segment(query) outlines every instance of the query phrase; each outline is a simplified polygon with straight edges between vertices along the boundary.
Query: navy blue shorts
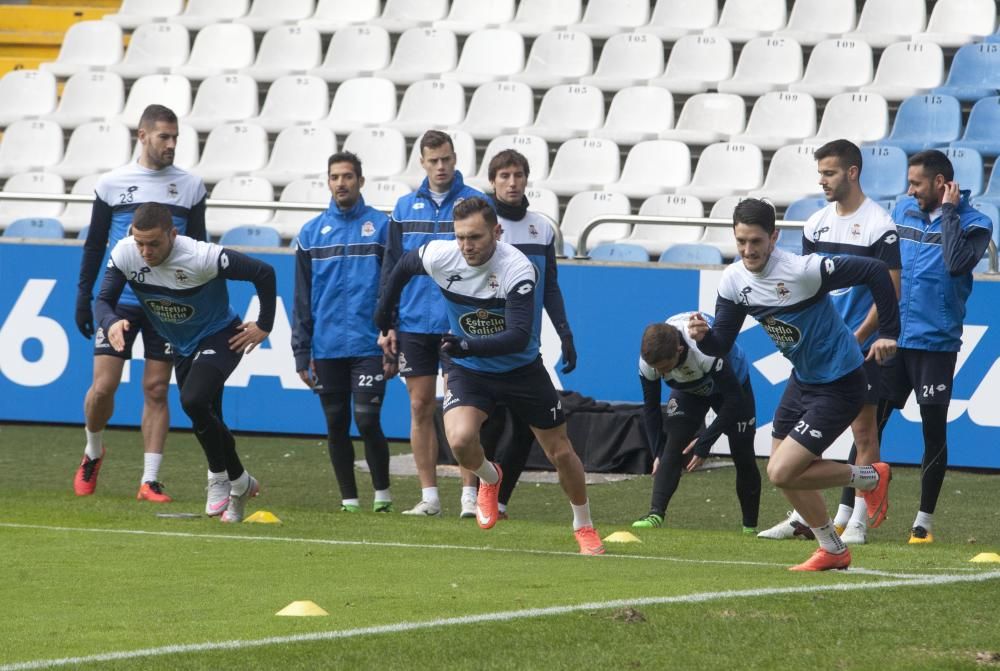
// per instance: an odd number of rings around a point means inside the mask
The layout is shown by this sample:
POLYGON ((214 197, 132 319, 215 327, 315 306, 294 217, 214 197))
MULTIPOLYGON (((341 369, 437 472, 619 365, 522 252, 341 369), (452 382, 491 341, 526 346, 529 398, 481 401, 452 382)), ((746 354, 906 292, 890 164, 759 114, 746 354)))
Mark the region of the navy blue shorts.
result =
POLYGON ((124 351, 118 352, 112 347, 106 337, 102 327, 98 327, 95 334, 94 349, 94 355, 108 355, 127 360, 131 360, 133 346, 137 337, 141 332, 143 342, 144 358, 159 361, 173 361, 173 355, 171 346, 157 331, 151 321, 140 306, 118 304, 114 311, 117 316, 130 322, 130 329, 124 332, 125 344, 124 351))
POLYGON ((867 392, 867 384, 864 367, 860 366, 850 373, 832 382, 824 384, 807 384, 799 381, 793 373, 788 382, 773 419, 772 436, 780 441, 789 435, 818 457, 849 427, 863 407, 867 392))
POLYGON ((340 393, 361 393, 372 394, 380 397, 384 396, 386 383, 383 371, 382 355, 367 357, 357 357, 326 359, 316 359, 314 363, 318 382, 314 390, 317 394, 340 393))
POLYGON ((561 400, 540 357, 530 364, 504 373, 488 373, 471 370, 456 362, 450 367, 446 394, 443 404, 444 413, 457 407, 475 407, 488 415, 492 414, 497 403, 501 402, 507 405, 513 414, 537 429, 552 429, 565 423, 561 400))
POLYGON ((187 356, 175 356, 174 363, 177 376, 178 386, 182 389, 190 374, 197 374, 199 368, 209 366, 222 372, 225 378, 229 377, 238 365, 242 357, 242 352, 230 349, 229 340, 239 333, 240 320, 236 320, 221 331, 206 337, 199 341, 197 349, 191 354, 187 356))
POLYGON ((917 403, 921 405, 949 405, 951 398, 953 381, 957 358, 957 352, 943 352, 900 348, 894 357, 883 368, 882 396, 897 408, 903 408, 911 391, 915 393, 917 403))
POLYGON ((399 372, 400 377, 437 376, 439 369, 445 374, 449 373, 450 358, 440 352, 441 340, 441 334, 430 334, 398 332, 397 337, 399 372))

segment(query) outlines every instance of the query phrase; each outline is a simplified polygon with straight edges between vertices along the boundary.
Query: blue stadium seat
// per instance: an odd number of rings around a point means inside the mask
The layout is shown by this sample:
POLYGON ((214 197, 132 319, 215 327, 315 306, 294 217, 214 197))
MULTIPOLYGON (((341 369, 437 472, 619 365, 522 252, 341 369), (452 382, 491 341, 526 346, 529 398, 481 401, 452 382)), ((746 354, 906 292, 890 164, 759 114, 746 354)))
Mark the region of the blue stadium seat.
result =
POLYGON ((567 242, 563 242, 563 253, 566 257, 571 258, 575 257, 576 253, 575 247, 571 244, 567 242))
POLYGON ((997 129, 1000 125, 1000 96, 991 96, 979 100, 973 107, 962 139, 951 143, 951 147, 974 148, 985 157, 996 157, 1000 152, 1000 134, 997 133, 997 129))
POLYGON ((933 89, 932 93, 953 96, 961 101, 972 102, 988 96, 997 95, 1000 90, 1000 47, 992 43, 978 43, 963 45, 956 53, 944 85, 933 89))
POLYGON ((645 248, 641 246, 627 243, 604 243, 596 246, 589 251, 589 256, 593 259, 598 260, 628 262, 649 262, 649 255, 645 248))
POLYGON ((984 188, 984 168, 982 156, 976 150, 964 148, 948 148, 942 150, 953 164, 955 179, 963 190, 968 189, 973 197, 980 195, 984 188))
POLYGON ((89 228, 90 228, 89 224, 82 227, 79 231, 77 235, 77 239, 82 240, 86 240, 89 233, 89 228))
POLYGON ((275 229, 268 226, 243 225, 235 227, 225 232, 219 240, 219 244, 226 246, 281 247, 281 238, 279 232, 275 229))
POLYGON ((869 146, 861 148, 863 163, 862 172, 860 181, 862 189, 868 197, 877 200, 892 198, 907 191, 907 155, 901 148, 890 146, 869 146))
POLYGON ((12 221, 3 232, 3 237, 34 238, 59 239, 64 238, 64 230, 59 220, 52 218, 23 218, 12 221))
POLYGON ((776 247, 786 252, 793 254, 802 254, 802 230, 798 228, 780 228, 778 239, 776 243, 776 247))
POLYGON ((663 252, 658 261, 664 263, 693 264, 691 265, 720 264, 724 263, 721 251, 717 248, 710 245, 694 243, 683 243, 674 245, 663 252))
POLYGON ((949 95, 923 95, 908 97, 902 102, 897 112, 891 133, 880 144, 895 146, 910 154, 929 148, 945 145, 960 138, 962 130, 961 104, 957 98, 949 95))
POLYGON ((783 217, 785 221, 806 221, 810 215, 826 206, 827 202, 825 198, 809 197, 796 200, 789 204, 783 217))

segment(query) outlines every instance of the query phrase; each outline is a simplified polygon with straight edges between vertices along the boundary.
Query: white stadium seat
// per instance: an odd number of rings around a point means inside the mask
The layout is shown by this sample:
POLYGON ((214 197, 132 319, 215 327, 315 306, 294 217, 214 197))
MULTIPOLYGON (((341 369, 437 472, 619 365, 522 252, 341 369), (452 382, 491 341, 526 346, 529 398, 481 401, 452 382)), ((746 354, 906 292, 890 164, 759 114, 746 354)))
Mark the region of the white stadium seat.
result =
POLYGON ((60 162, 63 156, 63 131, 55 122, 36 119, 31 120, 25 119, 10 124, 6 129, 0 142, 0 177, 9 177, 18 173, 36 171, 44 171, 60 162))
POLYGON ((827 103, 815 137, 804 140, 810 144, 821 144, 834 139, 842 138, 850 140, 859 145, 864 142, 875 142, 887 136, 890 128, 888 105, 885 98, 875 93, 843 93, 833 97, 827 103))
MULTIPOLYGON (((550 218, 557 223, 559 219, 559 200, 557 194, 549 189, 530 186, 525 189, 525 197, 529 200, 528 210, 538 212, 550 218)), ((532 166, 529 161, 529 168, 532 166)))
POLYGON ((691 145, 707 145, 743 132, 746 122, 746 107, 743 98, 734 94, 712 93, 701 93, 690 97, 685 103, 673 129, 660 132, 660 139, 678 140, 691 145))
POLYGON ((806 144, 783 146, 776 151, 771 160, 763 186, 758 190, 751 191, 749 195, 753 197, 767 199, 777 206, 786 206, 796 200, 809 196, 823 195, 819 185, 814 154, 820 145, 806 144))
POLYGON ((378 179, 395 177, 404 171, 406 158, 406 142, 401 132, 395 129, 382 127, 360 129, 350 132, 341 147, 342 151, 349 151, 359 156, 363 164, 363 171, 366 177, 378 179))
POLYGON ((287 75, 281 77, 270 85, 268 92, 259 114, 253 121, 269 132, 278 132, 291 124, 311 124, 318 123, 326 117, 330 106, 328 83, 317 77, 309 75, 287 75))
MULTIPOLYGON (((32 172, 24 171, 9 177, 4 184, 3 191, 9 193, 32 193, 61 195, 65 193, 65 185, 63 179, 57 175, 46 172, 32 172)), ((14 220, 27 217, 34 218, 59 217, 64 209, 64 203, 58 202, 25 201, 19 200, 0 200, 0 227, 5 227, 14 220)), ((2 145, 0 145, 0 158, 2 158, 2 145)))
POLYGON ((518 128, 530 125, 534 119, 534 105, 533 92, 527 84, 510 81, 485 83, 474 90, 464 121, 453 127, 467 132, 476 139, 487 140, 497 136, 516 132, 518 128))
POLYGON ((515 15, 515 0, 490 0, 486 3, 482 0, 453 0, 447 17, 434 22, 434 27, 450 30, 458 35, 467 35, 477 30, 490 27, 498 27, 513 20, 515 15))
POLYGON ((144 75, 170 73, 173 68, 186 64, 190 53, 190 37, 187 28, 177 23, 146 23, 139 26, 131 35, 128 48, 122 61, 116 65, 109 66, 108 70, 128 79, 136 79, 144 75))
POLYGON ((623 194, 595 190, 582 192, 573 196, 567 205, 560 227, 564 240, 580 252, 585 252, 603 242, 611 242, 622 241, 628 237, 631 232, 631 223, 610 223, 597 225, 588 235, 586 250, 580 248, 578 244, 581 234, 592 219, 602 215, 631 215, 631 208, 628 197, 623 194))
POLYGON ((253 31, 247 26, 239 23, 217 23, 205 27, 197 33, 187 63, 172 69, 172 73, 184 76, 192 80, 201 80, 213 75, 239 71, 253 64, 255 55, 253 31))
POLYGON ((789 91, 806 93, 816 98, 826 99, 838 94, 855 90, 872 82, 874 70, 872 49, 867 43, 857 39, 836 38, 823 41, 813 48, 802 79, 789 85, 789 91))
POLYGON ((855 0, 795 0, 786 28, 777 32, 775 36, 792 38, 802 45, 815 45, 824 40, 837 37, 852 30, 855 26, 856 13, 855 0))
POLYGON ((706 226, 704 233, 698 243, 713 246, 727 259, 731 259, 736 256, 737 250, 731 226, 733 212, 736 206, 746 196, 726 196, 714 203, 709 215, 710 219, 727 219, 727 226, 706 226))
POLYGON ((319 0, 314 13, 312 17, 300 21, 299 25, 311 27, 324 34, 328 34, 352 26, 365 26, 378 17, 381 11, 380 0, 319 0))
POLYGON ((56 77, 49 72, 31 69, 8 71, 0 80, 0 127, 22 119, 51 115, 56 110, 57 98, 56 77))
POLYGON ((759 37, 771 35, 785 26, 787 17, 786 0, 725 0, 717 26, 707 30, 706 34, 724 37, 732 42, 743 43, 759 37))
MULTIPOLYGON (((178 126, 178 138, 175 150, 174 165, 185 170, 190 170, 200 160, 200 150, 199 135, 196 130, 181 120, 178 126)), ((142 149, 141 143, 137 138, 133 146, 132 161, 138 160, 142 149)))
POLYGON ((522 0, 519 4, 515 18, 512 22, 503 26, 517 31, 526 36, 537 36, 543 33, 556 30, 562 30, 579 22, 582 14, 582 0, 522 0))
POLYGON ((245 74, 225 74, 210 76, 200 84, 190 113, 184 117, 184 122, 199 132, 207 132, 224 123, 241 121, 256 117, 258 113, 258 86, 255 80, 245 74))
MULTIPOLYGON (((248 225, 261 225, 273 219, 274 211, 270 209, 222 207, 212 205, 206 209, 206 228, 209 235, 218 236, 237 226, 248 225)), ((217 200, 260 201, 266 202, 274 200, 273 186, 264 178, 246 176, 232 176, 221 179, 212 189, 210 199, 217 200)))
POLYGON ((616 91, 622 88, 644 84, 648 80, 661 76, 664 68, 664 49, 661 40, 653 35, 641 33, 618 33, 606 41, 597 66, 593 75, 581 78, 581 83, 594 86, 605 91, 616 91))
POLYGON ((206 183, 215 183, 224 178, 239 175, 245 175, 265 167, 268 159, 268 143, 267 132, 261 127, 255 124, 242 122, 224 124, 213 129, 208 135, 198 164, 192 167, 190 171, 202 177, 206 183))
POLYGON ((674 42, 686 36, 700 33, 715 26, 718 20, 718 3, 701 0, 657 0, 648 24, 637 29, 641 32, 645 32, 656 35, 665 42, 674 42))
MULTIPOLYGON (((78 233, 91 223, 92 203, 86 202, 72 202, 67 203, 62 213, 57 215, 63 226, 65 231, 69 233, 78 233)), ((79 195, 94 196, 96 184, 101 175, 96 173, 78 178, 69 192, 73 195, 79 195)))
POLYGON ((44 117, 55 122, 65 129, 71 129, 89 121, 115 118, 122 113, 125 101, 125 93, 124 82, 119 75, 109 72, 81 72, 72 76, 65 82, 59 104, 55 112, 44 117))
POLYGON ((453 71, 457 63, 457 42, 455 34, 449 31, 430 28, 411 28, 402 34, 396 44, 390 65, 375 75, 387 78, 398 84, 410 84, 423 79, 439 77, 442 73, 453 71))
POLYGON ((70 26, 63 37, 59 53, 55 61, 42 63, 40 68, 60 77, 67 77, 82 71, 100 69, 104 69, 119 62, 123 54, 123 36, 121 27, 111 21, 80 21, 70 26))
POLYGON ((817 124, 816 103, 812 96, 805 93, 785 92, 770 92, 757 99, 752 109, 745 130, 730 137, 730 141, 737 142, 752 143, 765 150, 775 150, 784 145, 791 143, 797 143, 816 134, 817 124))
POLYGON ((761 186, 763 177, 763 158, 761 150, 753 144, 725 142, 709 145, 702 152, 698 160, 692 180, 688 186, 678 188, 676 193, 693 195, 704 201, 714 201, 720 198, 756 189, 761 186))
POLYGON ((392 211, 398 199, 411 193, 413 189, 406 182, 395 180, 372 180, 366 180, 361 190, 366 204, 373 207, 392 211))
POLYGON ((184 7, 184 0, 122 0, 117 12, 104 15, 103 19, 117 24, 123 28, 135 29, 143 25, 170 20, 179 15, 184 7))
POLYGON ((377 27, 360 26, 340 29, 333 34, 323 63, 320 67, 310 70, 309 74, 320 77, 328 82, 341 82, 354 78, 371 75, 377 71, 384 70, 390 63, 391 55, 389 34, 385 29, 377 27))
POLYGON ((395 85, 387 79, 371 77, 362 77, 346 80, 337 87, 329 113, 321 122, 338 133, 346 133, 361 128, 387 124, 396 118, 397 105, 395 85))
POLYGON ((621 89, 614 95, 602 128, 590 132, 589 136, 609 139, 621 145, 632 145, 645 140, 657 139, 660 133, 672 129, 674 120, 674 108, 673 97, 667 89, 651 86, 636 86, 621 89))
MULTIPOLYGON (((635 225, 627 241, 644 247, 650 255, 657 257, 674 244, 695 243, 702 237, 705 229, 701 226, 678 224, 640 224, 635 225)), ((647 198, 640 207, 638 215, 651 217, 656 216, 669 217, 700 218, 704 217, 704 204, 694 196, 670 194, 659 194, 647 198)))
POLYGON ((670 192, 689 183, 691 176, 691 159, 689 147, 681 142, 669 140, 651 140, 639 143, 632 147, 627 156, 618 182, 605 185, 605 190, 625 193, 631 198, 646 198, 659 194, 670 192))
POLYGON ((606 39, 617 33, 637 30, 648 23, 650 16, 650 0, 589 0, 581 22, 575 25, 573 29, 599 39, 606 39))
POLYGON ((449 6, 448 0, 386 0, 384 8, 380 17, 371 21, 372 25, 378 25, 394 33, 402 33, 413 28, 430 26, 434 22, 445 18, 448 12, 449 6))
POLYGON ((250 175, 264 178, 273 185, 282 187, 298 179, 311 178, 323 178, 326 174, 327 158, 337 151, 337 141, 333 131, 326 127, 313 125, 298 125, 287 127, 279 133, 272 147, 267 166, 261 170, 255 171, 250 175))
POLYGON ((307 19, 312 16, 315 10, 315 0, 254 0, 247 15, 234 20, 235 22, 246 25, 256 32, 263 33, 274 27, 307 19))
POLYGON ((291 74, 306 74, 309 70, 319 67, 323 58, 320 34, 315 28, 297 26, 277 26, 268 30, 262 40, 253 65, 241 71, 259 82, 272 82, 283 76, 291 74))
POLYGON ((803 72, 803 60, 801 47, 796 41, 789 38, 760 37, 751 40, 744 45, 732 79, 718 82, 718 90, 722 93, 733 93, 745 96, 759 96, 769 91, 780 90, 801 79, 803 72))
POLYGON ((565 141, 558 149, 547 179, 535 181, 535 185, 549 189, 561 196, 567 196, 587 190, 598 190, 617 181, 620 175, 620 151, 618 145, 612 141, 593 138, 576 138, 565 141))
POLYGON ((926 0, 866 0, 862 8, 856 29, 844 35, 843 39, 861 39, 876 48, 884 48, 895 42, 910 41, 911 36, 924 31, 926 20, 926 0))
POLYGON ((406 89, 395 121, 384 124, 399 130, 409 137, 418 137, 428 128, 456 126, 465 118, 465 96, 463 87, 457 82, 434 79, 415 82, 406 89))
POLYGON ((734 70, 733 45, 726 39, 718 36, 690 35, 681 38, 673 45, 662 76, 650 80, 649 84, 666 88, 675 94, 693 94, 705 92, 716 87, 719 81, 731 79, 734 70))
POLYGON ((511 76, 511 80, 523 82, 536 89, 547 89, 559 85, 577 81, 581 78, 591 74, 593 70, 593 47, 591 38, 583 33, 568 31, 551 31, 539 35, 533 42, 523 73, 511 76))
POLYGON ((147 75, 135 81, 130 88, 124 108, 118 119, 131 128, 136 128, 142 113, 149 104, 159 104, 168 107, 179 117, 183 117, 190 113, 191 105, 191 85, 188 79, 180 75, 173 74, 169 75, 147 75))
POLYGON ((483 29, 472 33, 466 40, 455 70, 442 75, 443 79, 454 80, 465 86, 477 86, 484 83, 505 79, 521 72, 524 68, 525 57, 524 38, 515 31, 500 29, 483 29))
POLYGON ((979 40, 993 33, 997 16, 997 6, 995 0, 938 0, 934 6, 925 32, 913 35, 913 40, 931 42, 945 47, 957 47, 979 40))
POLYGON ((191 30, 196 31, 214 23, 218 23, 232 21, 246 15, 250 7, 250 0, 188 0, 183 13, 176 17, 173 21, 191 30))
POLYGON ((75 129, 69 139, 62 161, 46 170, 69 180, 76 180, 89 174, 109 171, 129 162, 131 151, 131 132, 125 125, 116 121, 96 121, 83 124, 75 129))
POLYGON ((314 211, 283 209, 275 210, 274 218, 269 221, 268 225, 276 228, 283 238, 290 239, 295 237, 300 231, 303 225, 329 207, 331 196, 326 177, 319 179, 301 179, 293 181, 282 190, 279 202, 306 204, 313 203, 319 206, 314 211))
MULTIPOLYGON (((447 132, 452 140, 456 156, 456 169, 462 173, 463 178, 474 175, 476 170, 476 154, 475 141, 471 135, 462 131, 448 130, 447 132)), ((426 176, 426 172, 422 168, 420 162, 421 155, 420 148, 421 135, 415 139, 406 168, 402 174, 398 176, 398 180, 404 183, 411 189, 417 189, 426 176)))
POLYGON ((861 88, 862 92, 878 94, 891 101, 900 101, 908 97, 925 93, 943 83, 945 74, 943 50, 940 46, 931 42, 897 42, 888 46, 881 55, 872 84, 861 88))
POLYGON ((488 165, 492 158, 501 151, 507 149, 515 149, 527 158, 530 167, 529 184, 533 186, 547 178, 549 173, 549 147, 547 142, 541 137, 524 134, 509 134, 496 137, 490 141, 483 155, 479 170, 475 178, 466 177, 465 181, 484 190, 488 184, 488 165))
POLYGON ((537 135, 551 142, 559 142, 583 135, 602 126, 604 121, 604 97, 600 89, 591 86, 573 84, 555 86, 546 92, 541 102, 533 124, 522 128, 520 132, 524 134, 537 135))

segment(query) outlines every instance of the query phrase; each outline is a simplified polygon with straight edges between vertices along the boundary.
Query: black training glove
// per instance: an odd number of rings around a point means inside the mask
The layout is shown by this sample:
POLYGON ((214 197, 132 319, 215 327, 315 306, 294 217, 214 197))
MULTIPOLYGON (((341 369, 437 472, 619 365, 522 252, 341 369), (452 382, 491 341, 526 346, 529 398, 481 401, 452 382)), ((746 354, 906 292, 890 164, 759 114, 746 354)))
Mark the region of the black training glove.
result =
POLYGON ((90 339, 94 332, 94 322, 93 313, 89 296, 80 295, 77 299, 75 313, 75 321, 78 328, 81 333, 85 338, 90 339))
POLYGON ((564 364, 561 370, 562 374, 567 374, 571 372, 576 368, 577 360, 577 354, 572 335, 567 335, 562 338, 562 360, 564 364))
POLYGON ((470 344, 468 340, 460 338, 452 334, 444 334, 441 338, 441 344, 440 348, 441 352, 453 358, 462 358, 473 355, 470 351, 470 344))

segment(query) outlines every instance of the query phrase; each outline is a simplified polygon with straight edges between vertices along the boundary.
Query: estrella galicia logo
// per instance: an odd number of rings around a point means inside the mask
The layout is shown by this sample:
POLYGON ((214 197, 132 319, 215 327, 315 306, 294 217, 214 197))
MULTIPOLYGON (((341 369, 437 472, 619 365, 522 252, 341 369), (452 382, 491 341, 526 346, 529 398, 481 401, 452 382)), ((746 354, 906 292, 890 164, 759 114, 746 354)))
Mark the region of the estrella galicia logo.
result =
POLYGON ((793 325, 782 321, 772 316, 767 316, 761 323, 764 330, 779 349, 784 351, 793 347, 799 343, 801 339, 801 331, 793 325))
POLYGON ((505 329, 505 320, 504 315, 492 313, 485 309, 480 308, 473 312, 465 313, 459 318, 459 322, 463 331, 470 336, 488 336, 503 332, 505 329))
POLYGON ((739 303, 745 306, 749 306, 749 295, 752 291, 751 287, 747 286, 742 289, 738 298, 739 303))
POLYGON ((460 274, 456 273, 446 278, 447 282, 446 290, 450 290, 451 286, 454 282, 461 281, 463 279, 460 274))
POLYGON ((814 242, 818 242, 821 238, 823 233, 829 232, 830 228, 829 226, 824 226, 824 227, 814 230, 812 237, 814 242))
POLYGON ((176 324, 184 323, 194 316, 196 310, 191 306, 175 302, 163 298, 159 299, 146 299, 144 303, 148 310, 159 320, 165 323, 176 324))

